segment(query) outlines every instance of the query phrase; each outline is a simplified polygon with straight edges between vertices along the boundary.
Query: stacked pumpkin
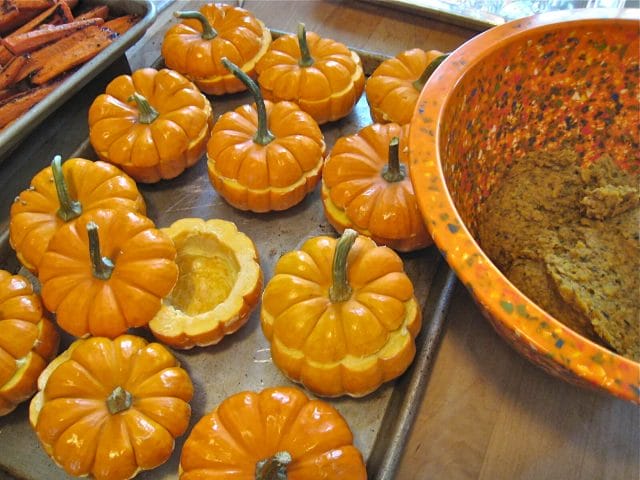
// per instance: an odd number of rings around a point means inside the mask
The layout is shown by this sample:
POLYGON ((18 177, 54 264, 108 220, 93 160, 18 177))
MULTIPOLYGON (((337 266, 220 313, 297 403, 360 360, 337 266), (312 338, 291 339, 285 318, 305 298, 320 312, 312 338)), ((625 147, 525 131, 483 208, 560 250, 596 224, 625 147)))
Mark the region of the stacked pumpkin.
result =
MULTIPOLYGON (((146 68, 115 78, 94 102, 89 113, 90 141, 100 161, 55 159, 18 198, 11 211, 11 243, 23 265, 41 280, 43 304, 63 330, 79 339, 53 361, 58 334, 36 304, 24 320, 44 332, 54 332, 48 341, 30 341, 14 356, 40 360, 28 393, 0 399, 0 409, 33 394, 38 373, 38 392, 30 404, 30 419, 46 452, 70 474, 109 478, 128 478, 166 462, 189 423, 193 383, 167 348, 128 333, 129 328, 147 326, 158 341, 178 349, 212 345, 244 325, 261 298, 260 322, 275 363, 287 377, 319 396, 364 396, 405 372, 415 356, 415 339, 421 327, 421 310, 399 254, 432 244, 419 215, 407 169, 407 116, 423 82, 444 57, 440 52, 409 51, 381 65, 366 82, 359 56, 342 44, 307 31, 301 23, 297 33, 272 40, 268 28, 244 8, 209 3, 196 12, 177 12, 181 22, 167 30, 161 49, 167 69, 146 68), (315 236, 281 257, 265 289, 256 245, 229 220, 185 218, 159 230, 145 214, 145 203, 134 182, 151 183, 176 178, 205 154, 211 186, 234 208, 257 213, 290 209, 301 202, 320 182, 325 216, 341 237, 315 236), (365 90, 375 124, 337 140, 325 159, 326 145, 320 125, 346 117, 365 90), (254 102, 222 114, 215 123, 208 95, 219 95, 249 90, 254 102), (389 80, 399 70, 401 79, 389 80)), ((182 450, 179 478, 227 478, 230 471, 263 478, 285 478, 286 471, 305 472, 311 478, 366 478, 365 467, 347 423, 331 405, 288 386, 232 395, 196 424, 182 450)), ((23 281, 20 293, 33 295, 23 281)))

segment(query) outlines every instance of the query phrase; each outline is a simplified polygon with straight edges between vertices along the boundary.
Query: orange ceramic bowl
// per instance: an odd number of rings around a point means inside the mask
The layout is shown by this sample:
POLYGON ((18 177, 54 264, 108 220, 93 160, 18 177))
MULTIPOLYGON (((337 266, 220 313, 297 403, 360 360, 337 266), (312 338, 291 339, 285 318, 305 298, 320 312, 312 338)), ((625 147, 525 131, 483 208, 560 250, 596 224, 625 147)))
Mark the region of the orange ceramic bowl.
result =
POLYGON ((638 72, 640 9, 622 10, 580 10, 546 13, 498 26, 479 35, 457 49, 436 71, 423 90, 412 120, 410 137, 411 175, 422 213, 435 243, 495 329, 522 354, 546 370, 572 383, 598 388, 629 401, 640 403, 640 365, 592 342, 564 325, 541 309, 513 286, 484 253, 474 238, 478 207, 500 181, 498 165, 533 150, 552 150, 567 141, 588 161, 607 151, 625 168, 640 172, 639 125, 639 81, 638 72))

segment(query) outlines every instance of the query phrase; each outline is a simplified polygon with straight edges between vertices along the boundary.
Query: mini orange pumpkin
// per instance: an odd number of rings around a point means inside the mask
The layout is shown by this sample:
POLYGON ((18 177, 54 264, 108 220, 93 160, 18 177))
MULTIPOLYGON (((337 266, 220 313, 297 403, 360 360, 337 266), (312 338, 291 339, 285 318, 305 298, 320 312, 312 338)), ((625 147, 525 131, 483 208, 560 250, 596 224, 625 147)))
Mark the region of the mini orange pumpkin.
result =
POLYGON ((279 37, 273 42, 268 51, 256 66, 259 84, 265 99, 272 101, 291 101, 297 103, 301 109, 307 112, 320 124, 339 119, 350 113, 363 92, 365 81, 364 73, 359 55, 340 42, 323 38, 312 32, 307 33, 304 24, 300 24, 297 35, 292 34, 279 37))
POLYGON ((255 64, 266 52, 271 42, 271 33, 262 22, 250 12, 242 8, 226 4, 209 3, 201 7, 199 11, 175 12, 174 15, 184 21, 168 29, 164 37, 161 49, 165 64, 193 81, 206 94, 219 95, 246 90, 246 86, 227 70, 221 63, 221 58, 228 58, 250 76, 255 77, 255 64))
POLYGON ((383 61, 365 82, 365 92, 373 121, 379 123, 394 122, 402 125, 410 122, 419 96, 427 80, 439 65, 446 59, 448 55, 436 50, 425 51, 417 47, 400 53, 396 57, 383 61))
POLYGON ((49 242, 49 247, 42 260, 39 278, 42 285, 42 300, 48 310, 55 313, 58 326, 76 337, 91 335, 113 338, 127 331, 131 327, 145 326, 160 308, 162 300, 174 288, 178 275, 175 247, 170 239, 156 228, 149 218, 129 211, 110 209, 97 209, 82 215, 59 229, 49 242))
POLYGON ((21 275, 15 275, 0 269, 0 416, 8 414, 15 409, 17 405, 31 397, 37 391, 37 378, 57 352, 59 336, 53 324, 44 316, 40 298, 33 290, 31 283, 21 275))
POLYGON ((236 208, 256 212, 287 209, 300 202, 319 182, 325 148, 324 136, 315 120, 292 102, 279 102, 274 104, 263 100, 258 86, 236 66, 224 58, 223 63, 247 84, 255 100, 255 105, 244 105, 233 111, 224 113, 215 124, 207 148, 209 177, 212 184, 221 196, 236 208))
POLYGON ((213 121, 211 104, 195 85, 178 72, 168 69, 142 68, 129 75, 120 75, 108 84, 104 94, 97 96, 90 108, 88 121, 90 142, 100 159, 117 165, 139 182, 151 183, 176 177, 199 160, 204 153, 213 121))
POLYGON ((262 287, 262 274, 255 245, 247 235, 239 231, 233 222, 219 219, 204 220, 197 218, 184 218, 175 222, 169 227, 161 230, 173 241, 177 251, 177 263, 179 267, 179 277, 175 288, 164 300, 161 308, 149 323, 150 330, 157 339, 175 348, 187 349, 196 346, 205 346, 218 343, 225 335, 232 334, 245 324, 259 300, 262 287))
POLYGON ((263 332, 270 343, 273 362, 291 379, 302 384, 317 395, 333 397, 346 394, 357 398, 376 390, 381 384, 402 374, 412 361, 415 354, 415 338, 421 327, 421 313, 411 281, 404 271, 402 260, 392 249, 376 245, 370 238, 358 235, 354 230, 347 229, 339 240, 324 236, 309 238, 299 250, 288 252, 279 259, 274 270, 274 275, 265 288, 262 300, 261 321, 263 332))
POLYGON ((309 399, 301 390, 291 387, 267 388, 260 392, 241 392, 227 398, 212 412, 200 419, 191 432, 183 447, 180 464, 180 480, 195 480, 199 479, 224 480, 235 478, 265 480, 285 479, 298 480, 366 480, 366 470, 361 454, 353 444, 353 435, 347 423, 336 409, 324 401, 309 399))
POLYGON ((326 217, 338 232, 351 227, 364 235, 371 237, 374 241, 399 251, 410 251, 426 247, 433 243, 421 216, 408 171, 408 125, 402 127, 397 124, 372 124, 354 134, 339 138, 328 156, 323 167, 322 198, 326 217))
POLYGON ((51 362, 39 378, 39 391, 30 403, 29 419, 46 453, 69 474, 76 476, 90 475, 99 480, 117 480, 133 478, 139 471, 155 468, 165 462, 173 451, 176 437, 181 436, 187 429, 191 413, 190 402, 193 395, 193 386, 189 376, 169 350, 157 343, 148 343, 142 338, 131 335, 124 335, 112 340, 102 337, 93 337, 76 341, 62 354, 51 362))
POLYGON ((72 220, 82 213, 97 208, 123 208, 144 214, 146 210, 145 203, 134 181, 117 167, 101 161, 94 162, 81 158, 71 158, 62 163, 60 156, 56 156, 49 167, 45 168, 35 175, 31 181, 29 188, 20 193, 11 206, 9 231, 10 235, 10 243, 22 265, 36 275, 39 264, 53 234, 65 223, 72 220))

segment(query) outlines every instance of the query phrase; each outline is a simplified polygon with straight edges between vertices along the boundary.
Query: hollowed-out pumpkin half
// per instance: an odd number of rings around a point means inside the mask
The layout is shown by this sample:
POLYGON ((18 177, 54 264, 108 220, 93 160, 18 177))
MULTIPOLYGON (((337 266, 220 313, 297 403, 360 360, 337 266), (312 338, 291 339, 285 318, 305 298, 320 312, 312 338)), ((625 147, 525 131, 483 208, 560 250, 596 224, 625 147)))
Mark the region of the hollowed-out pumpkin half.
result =
POLYGON ((206 346, 218 343, 224 336, 233 333, 246 323, 250 314, 257 305, 261 293, 263 277, 255 244, 247 235, 239 231, 233 222, 217 219, 205 220, 197 218, 186 218, 177 221, 163 230, 173 241, 176 247, 179 276, 177 283, 170 295, 166 297, 160 310, 149 324, 152 333, 160 341, 175 348, 188 349, 197 346, 206 346))

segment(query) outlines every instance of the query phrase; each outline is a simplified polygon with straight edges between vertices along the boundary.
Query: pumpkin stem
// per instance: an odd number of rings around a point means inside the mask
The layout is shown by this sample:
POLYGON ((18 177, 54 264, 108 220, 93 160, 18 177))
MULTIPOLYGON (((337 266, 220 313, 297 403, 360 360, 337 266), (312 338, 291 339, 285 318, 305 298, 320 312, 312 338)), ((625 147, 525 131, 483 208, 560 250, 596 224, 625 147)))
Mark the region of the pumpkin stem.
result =
POLYGON ((201 37, 204 40, 211 40, 215 38, 219 33, 214 29, 209 21, 201 12, 197 11, 177 11, 173 13, 176 18, 187 19, 196 19, 201 23, 203 31, 201 37))
POLYGON ((405 166, 400 163, 399 158, 399 137, 393 137, 389 144, 388 164, 384 167, 381 176, 387 181, 391 183, 401 181, 406 178, 406 173, 405 166))
POLYGON ((289 452, 281 451, 268 458, 261 460, 256 463, 255 478, 257 480, 287 480, 287 466, 291 463, 292 458, 289 452))
POLYGON ((437 57, 428 64, 425 69, 422 73, 419 78, 412 83, 413 86, 416 90, 421 91, 429 78, 440 64, 450 55, 446 53, 437 57))
POLYGON ((256 106, 258 118, 258 128, 253 140, 260 145, 266 145, 275 139, 275 136, 268 130, 268 120, 265 103, 259 87, 248 75, 232 62, 225 57, 222 57, 221 61, 225 67, 233 73, 233 75, 245 84, 253 96, 256 106))
POLYGON ((67 187, 66 181, 63 174, 60 155, 56 155, 53 159, 51 165, 55 186, 60 206, 57 212, 58 217, 67 222, 79 216, 82 212, 82 206, 80 202, 71 199, 67 187))
POLYGON ((106 403, 108 409, 110 414, 114 415, 131 407, 133 402, 131 393, 124 389, 120 386, 117 386, 111 393, 107 398, 106 403))
POLYGON ((313 57, 311 57, 307 41, 305 23, 299 23, 298 28, 297 34, 301 57, 298 63, 300 67, 308 67, 313 65, 314 61, 313 57))
POLYGON ((333 258, 332 275, 332 284, 329 290, 329 297, 332 303, 336 303, 348 300, 351 296, 352 290, 347 278, 347 257, 350 250, 358 235, 355 230, 346 228, 342 234, 336 245, 333 258))
POLYGON ((128 101, 135 101, 140 112, 138 119, 139 122, 143 124, 150 124, 158 118, 159 112, 149 103, 148 99, 139 93, 135 91, 128 99, 128 101))
POLYGON ((91 221, 87 223, 86 227, 89 239, 89 250, 92 266, 92 272, 95 277, 104 280, 108 280, 111 276, 112 271, 115 267, 112 261, 107 257, 101 256, 98 230, 98 226, 95 222, 91 221))

